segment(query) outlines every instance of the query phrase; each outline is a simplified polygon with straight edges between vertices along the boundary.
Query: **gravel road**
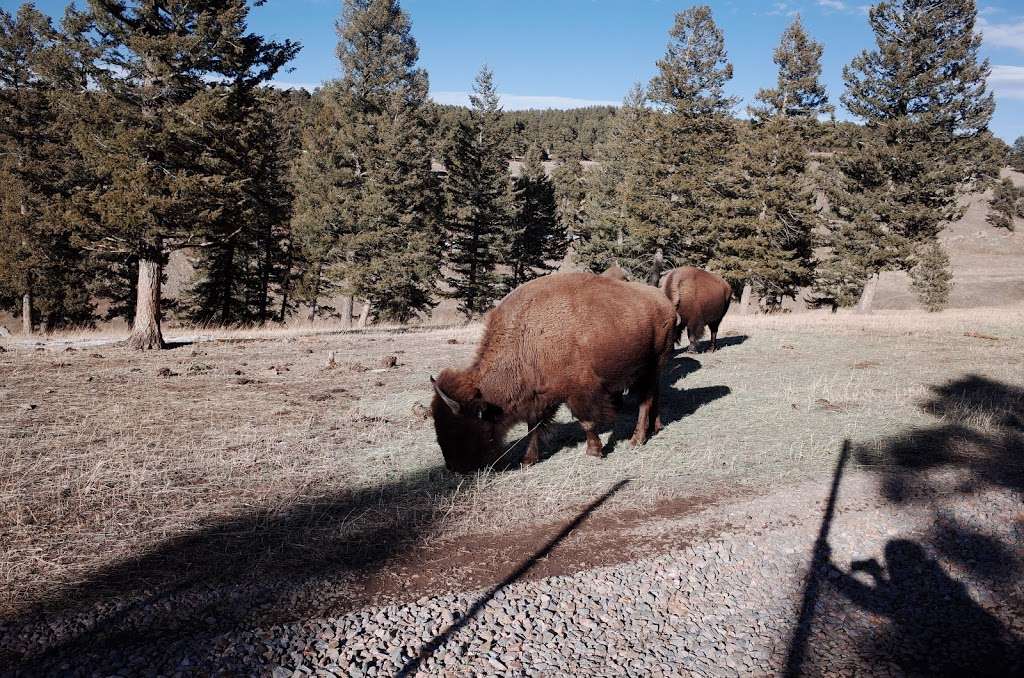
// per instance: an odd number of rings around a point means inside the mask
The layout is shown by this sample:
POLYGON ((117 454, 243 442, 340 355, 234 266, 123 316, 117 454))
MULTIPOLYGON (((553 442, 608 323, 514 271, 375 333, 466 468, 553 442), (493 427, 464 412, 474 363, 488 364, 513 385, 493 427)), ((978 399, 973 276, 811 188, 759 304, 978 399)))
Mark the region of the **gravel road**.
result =
MULTIPOLYGON (((358 610, 344 615, 263 627, 245 626, 214 634, 178 630, 164 643, 133 641, 129 625, 99 645, 73 644, 45 652, 54 629, 7 627, 4 641, 32 658, 8 668, 4 675, 194 675, 351 676, 586 675, 590 676, 779 675, 790 669, 802 675, 1020 675, 1024 670, 1024 518, 1018 493, 1011 487, 951 493, 939 478, 926 495, 903 499, 898 506, 881 499, 871 479, 856 476, 846 483, 820 541, 829 487, 811 483, 720 508, 717 516, 733 526, 710 542, 688 544, 653 558, 534 581, 509 580, 487 590, 426 597, 407 603, 358 610)), ((495 566, 515 573, 518 562, 495 566)))

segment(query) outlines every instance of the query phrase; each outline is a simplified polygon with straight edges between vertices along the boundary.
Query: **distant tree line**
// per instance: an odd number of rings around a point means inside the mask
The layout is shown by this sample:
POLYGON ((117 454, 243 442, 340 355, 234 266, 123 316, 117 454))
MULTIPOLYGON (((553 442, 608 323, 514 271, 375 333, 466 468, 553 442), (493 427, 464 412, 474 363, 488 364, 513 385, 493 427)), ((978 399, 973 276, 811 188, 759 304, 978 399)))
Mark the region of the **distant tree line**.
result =
MULTIPOLYGON (((171 312, 200 323, 282 322, 301 310, 310 319, 409 321, 450 296, 467 317, 479 316, 515 286, 557 268, 570 252, 576 264, 598 272, 615 263, 644 280, 659 249, 671 265, 693 264, 721 272, 748 306, 777 311, 786 299, 869 309, 880 272, 907 270, 925 307, 942 308, 949 293, 949 260, 937 237, 942 226, 962 214, 961 194, 992 184, 1002 163, 1024 166, 1024 138, 1008 148, 987 130, 993 110, 972 0, 881 2, 868 13, 876 44, 846 66, 841 101, 857 122, 838 122, 820 79, 822 48, 795 18, 774 53, 777 81, 759 92, 740 121, 735 100, 724 92, 734 72, 710 8, 698 5, 678 13, 654 79, 631 89, 621 106, 557 111, 502 111, 493 73, 481 68, 468 108, 432 104, 409 19, 396 0, 344 0, 338 30, 339 77, 311 93, 268 86, 301 48, 248 32, 246 0, 184 2, 91 0, 68 8, 58 25, 27 2, 14 15, 0 10, 0 306, 21 316, 25 333, 121 315, 132 322, 131 346, 161 347, 160 318, 171 312), (179 249, 189 256, 195 277, 176 300, 160 298, 169 256, 179 249)), ((992 223, 1009 228, 1020 211, 1020 189, 1003 181, 992 196, 992 223)))

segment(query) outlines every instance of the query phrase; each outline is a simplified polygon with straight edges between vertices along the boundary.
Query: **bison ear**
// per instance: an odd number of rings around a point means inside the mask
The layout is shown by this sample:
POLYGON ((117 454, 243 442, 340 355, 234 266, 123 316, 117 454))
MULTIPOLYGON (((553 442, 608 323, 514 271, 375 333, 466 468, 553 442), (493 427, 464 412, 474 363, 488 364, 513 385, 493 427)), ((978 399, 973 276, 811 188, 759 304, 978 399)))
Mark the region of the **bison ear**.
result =
POLYGON ((461 407, 460 403, 449 396, 439 387, 433 376, 429 378, 436 393, 455 415, 460 414, 461 407))

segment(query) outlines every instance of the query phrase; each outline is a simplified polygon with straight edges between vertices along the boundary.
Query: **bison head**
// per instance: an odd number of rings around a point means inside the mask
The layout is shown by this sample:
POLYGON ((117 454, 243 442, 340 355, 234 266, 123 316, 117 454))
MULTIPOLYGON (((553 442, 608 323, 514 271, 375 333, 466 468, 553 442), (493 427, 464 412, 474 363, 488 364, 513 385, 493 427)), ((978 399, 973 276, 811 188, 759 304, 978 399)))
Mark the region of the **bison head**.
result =
POLYGON ((431 379, 435 394, 431 407, 438 442, 448 469, 460 473, 469 473, 496 462, 503 452, 502 445, 507 428, 503 421, 503 412, 501 408, 484 400, 479 389, 461 382, 456 373, 445 370, 437 380, 431 379))

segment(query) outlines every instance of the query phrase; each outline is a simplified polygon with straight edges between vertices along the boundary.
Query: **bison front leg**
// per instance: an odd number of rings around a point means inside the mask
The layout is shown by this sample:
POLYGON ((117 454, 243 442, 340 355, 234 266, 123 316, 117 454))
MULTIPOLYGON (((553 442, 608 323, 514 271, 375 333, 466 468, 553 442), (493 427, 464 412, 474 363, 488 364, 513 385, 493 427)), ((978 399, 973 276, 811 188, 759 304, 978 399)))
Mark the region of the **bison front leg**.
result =
POLYGON ((587 448, 586 455, 597 458, 603 458, 603 446, 597 433, 597 423, 592 421, 580 421, 581 425, 585 433, 587 441, 587 448))
POLYGON ((539 435, 540 421, 528 421, 529 428, 528 439, 528 444, 526 452, 523 457, 521 463, 524 466, 531 466, 535 464, 539 461, 540 454, 539 447, 539 435))

